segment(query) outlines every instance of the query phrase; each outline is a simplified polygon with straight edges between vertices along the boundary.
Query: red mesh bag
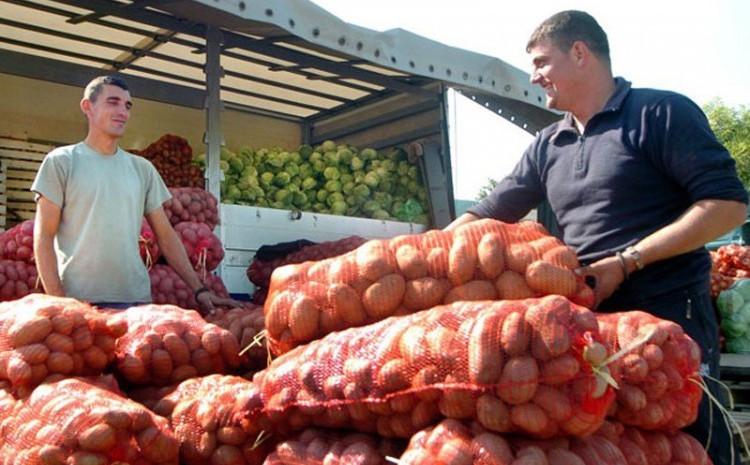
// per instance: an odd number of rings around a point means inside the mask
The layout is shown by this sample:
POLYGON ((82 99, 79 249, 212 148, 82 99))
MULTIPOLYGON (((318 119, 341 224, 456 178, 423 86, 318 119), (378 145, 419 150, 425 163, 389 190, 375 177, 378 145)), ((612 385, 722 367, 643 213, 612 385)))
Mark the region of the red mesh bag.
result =
POLYGON ((151 269, 155 263, 159 260, 161 253, 154 233, 147 221, 142 221, 141 231, 139 237, 139 249, 142 260, 148 269, 151 269))
POLYGON ((299 250, 291 253, 283 257, 279 257, 271 260, 262 260, 257 257, 253 260, 248 268, 247 273, 248 279, 254 284, 259 287, 268 289, 270 283, 271 275, 276 268, 287 265, 302 263, 308 261, 317 261, 338 256, 355 249, 365 243, 366 239, 356 236, 350 236, 339 240, 324 242, 303 247, 299 250))
POLYGON ((219 221, 217 201, 214 196, 202 188, 193 187, 191 188, 169 188, 173 198, 166 201, 163 205, 166 215, 172 225, 187 221, 197 222, 206 224, 212 231, 219 221))
POLYGON ((227 309, 218 308, 212 313, 204 317, 207 322, 212 323, 232 333, 238 341, 248 360, 248 368, 259 368, 267 366, 268 355, 264 332, 265 326, 262 307, 249 304, 247 307, 227 309))
POLYGON ((0 260, 0 301, 8 301, 18 299, 35 292, 41 292, 41 283, 38 279, 37 271, 35 265, 25 261, 0 260))
POLYGON ((127 321, 128 333, 117 340, 117 373, 131 384, 159 386, 179 382, 196 376, 224 372, 235 369, 240 366, 242 360, 239 354, 240 349, 237 340, 230 332, 204 321, 197 312, 191 311, 168 305, 144 305, 135 307, 113 314, 110 319, 127 321))
POLYGON ((163 179, 166 185, 170 187, 202 187, 204 183, 203 171, 199 167, 192 165, 192 149, 186 139, 175 135, 166 134, 143 150, 131 151, 151 161, 163 179))
POLYGON ((709 465, 713 463, 702 445, 694 438, 688 434, 681 431, 649 431, 625 426, 618 422, 606 421, 602 427, 595 435, 605 438, 620 448, 627 461, 627 465, 709 465))
POLYGON ((562 434, 583 436, 594 432, 602 422, 614 396, 612 388, 593 369, 609 371, 600 365, 607 357, 606 347, 598 342, 598 327, 593 313, 558 295, 539 299, 491 302, 460 302, 331 334, 278 358, 265 370, 258 372, 253 380, 262 392, 265 408, 264 412, 249 412, 249 416, 259 423, 268 422, 263 429, 284 433, 312 425, 334 428, 347 427, 388 437, 408 437, 442 417, 476 419, 484 426, 498 432, 520 432, 541 438, 562 434))
POLYGON ((263 439, 263 435, 242 417, 241 412, 260 407, 260 394, 252 383, 242 378, 231 376, 212 375, 207 377, 189 379, 174 387, 149 394, 143 392, 152 404, 154 412, 169 419, 174 433, 180 444, 180 453, 181 463, 188 465, 221 464, 244 465, 260 465, 270 450, 271 444, 263 439))
MULTIPOLYGON (((166 304, 175 305, 182 308, 199 310, 199 306, 195 298, 194 293, 184 280, 168 265, 156 264, 149 271, 151 286, 152 299, 155 304, 166 304)), ((220 277, 212 274, 207 274, 202 276, 204 285, 217 296, 228 297, 229 294, 220 277)))
POLYGON ((11 416, 3 418, 0 454, 3 465, 100 464, 129 463, 135 465, 177 464, 178 444, 168 427, 168 420, 156 416, 140 405, 124 398, 109 390, 81 379, 73 378, 44 384, 36 388, 29 398, 16 404, 11 416))
POLYGON ((510 436, 501 436, 474 423, 470 426, 449 418, 434 426, 421 431, 412 437, 408 447, 397 463, 405 465, 469 465, 473 464, 528 465, 635 465, 628 462, 620 448, 603 436, 592 436, 585 438, 558 438, 542 440, 532 440, 510 436))
POLYGON ((208 226, 202 223, 190 222, 181 222, 174 227, 175 231, 181 239, 189 259, 196 271, 204 273, 214 271, 224 257, 224 249, 219 239, 211 230, 208 226))
POLYGON ((27 390, 38 384, 50 374, 59 374, 69 376, 100 374, 115 357, 115 340, 126 332, 127 326, 121 322, 112 321, 89 305, 70 298, 55 297, 34 293, 20 300, 0 304, 0 380, 6 379, 16 388, 27 390))
POLYGON ((389 463, 386 458, 392 458, 399 457, 404 450, 404 446, 399 442, 393 440, 375 437, 360 433, 351 433, 314 429, 310 428, 293 438, 280 442, 266 459, 263 465, 321 465, 325 464, 358 465, 385 465, 389 463))
POLYGON ((556 294, 570 297, 575 302, 588 306, 593 303, 593 292, 571 271, 579 265, 575 252, 550 235, 537 223, 506 224, 495 220, 479 220, 463 226, 453 232, 433 231, 418 235, 400 236, 390 240, 373 240, 346 254, 335 258, 279 268, 273 275, 269 295, 264 307, 270 347, 273 353, 281 354, 300 344, 316 339, 333 331, 374 322, 395 314, 408 313, 455 301, 517 299, 556 294))
POLYGON ((33 239, 34 219, 29 219, 0 234, 0 259, 7 260, 23 261, 29 263, 34 263, 33 239))
POLYGON ((700 348, 677 324, 640 311, 608 314, 596 314, 601 334, 613 354, 624 348, 632 348, 608 365, 619 385, 614 406, 614 417, 628 425, 649 429, 679 429, 694 423, 702 395, 699 371, 701 357, 700 348))
POLYGON ((717 251, 710 251, 712 261, 711 280, 711 294, 714 299, 723 291, 727 289, 738 280, 750 277, 750 252, 746 246, 732 245, 720 247, 717 251))

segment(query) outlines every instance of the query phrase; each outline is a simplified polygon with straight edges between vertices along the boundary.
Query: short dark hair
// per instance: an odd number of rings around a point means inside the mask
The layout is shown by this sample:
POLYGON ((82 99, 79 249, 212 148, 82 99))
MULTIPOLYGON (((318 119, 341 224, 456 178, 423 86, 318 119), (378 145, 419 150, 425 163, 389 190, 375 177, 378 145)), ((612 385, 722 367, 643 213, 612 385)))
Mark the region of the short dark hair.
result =
POLYGON ((115 75, 108 75, 104 76, 99 76, 88 83, 84 91, 84 98, 89 100, 95 102, 105 85, 113 85, 129 92, 128 86, 125 80, 121 76, 115 75))
POLYGON ((569 51, 575 41, 583 41, 593 53, 610 63, 609 48, 607 36, 603 29, 591 15, 583 11, 567 10, 558 13, 545 20, 534 31, 528 41, 526 47, 527 52, 544 40, 548 40, 553 44, 565 52, 569 51))

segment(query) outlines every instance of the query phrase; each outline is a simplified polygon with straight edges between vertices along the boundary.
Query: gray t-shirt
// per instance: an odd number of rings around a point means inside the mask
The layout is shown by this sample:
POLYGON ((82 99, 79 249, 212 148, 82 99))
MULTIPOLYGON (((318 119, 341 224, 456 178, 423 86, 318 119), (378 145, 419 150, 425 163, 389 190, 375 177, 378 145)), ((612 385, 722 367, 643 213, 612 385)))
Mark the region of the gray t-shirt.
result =
POLYGON ((149 275, 139 255, 138 240, 143 216, 160 207, 171 195, 157 171, 149 161, 120 149, 113 155, 102 155, 84 143, 80 143, 55 149, 46 156, 31 188, 38 202, 40 194, 63 209, 55 244, 55 248, 62 285, 67 296, 90 302, 151 302, 149 275))

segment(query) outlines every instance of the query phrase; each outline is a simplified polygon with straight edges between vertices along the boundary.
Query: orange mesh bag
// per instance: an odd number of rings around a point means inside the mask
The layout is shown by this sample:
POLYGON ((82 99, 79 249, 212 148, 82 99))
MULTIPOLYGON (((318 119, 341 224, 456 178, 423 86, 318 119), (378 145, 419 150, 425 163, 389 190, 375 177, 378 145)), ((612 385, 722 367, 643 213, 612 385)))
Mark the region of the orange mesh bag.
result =
POLYGON ((226 309, 218 308, 212 313, 204 317, 206 321, 227 330, 234 335, 247 358, 249 368, 261 368, 267 365, 268 356, 265 337, 265 323, 262 307, 250 304, 245 307, 226 309))
POLYGON ((404 465, 470 465, 474 464, 495 465, 629 465, 620 449, 609 440, 601 436, 592 436, 585 438, 558 438, 542 440, 532 440, 509 436, 502 436, 488 430, 475 423, 469 426, 455 420, 449 419, 443 421, 436 426, 420 431, 412 437, 406 451, 396 463, 404 465))
POLYGON ((9 301, 21 298, 32 293, 41 291, 41 285, 38 279, 35 265, 26 261, 10 260, 0 260, 0 301, 9 301))
POLYGON ((628 425, 649 429, 680 429, 693 423, 697 417, 698 408, 702 395, 699 371, 701 357, 700 348, 683 330, 678 324, 640 311, 608 314, 596 314, 601 334, 612 353, 623 351, 609 366, 619 386, 612 416, 628 425))
POLYGON ((172 198, 166 201, 163 206, 166 215, 172 225, 187 221, 205 223, 212 231, 219 222, 218 209, 218 203, 216 199, 212 194, 201 188, 197 187, 186 187, 182 188, 169 188, 172 198))
POLYGON ((153 404, 154 412, 169 419, 175 435, 180 444, 180 453, 181 463, 187 465, 229 464, 234 465, 260 465, 271 448, 271 444, 264 440, 264 435, 243 418, 240 412, 260 408, 260 394, 252 383, 242 378, 232 376, 212 375, 206 377, 190 379, 173 388, 153 404))
POLYGON ((110 319, 127 321, 128 333, 117 340, 117 373, 125 380, 132 384, 159 386, 180 382, 193 377, 216 373, 223 373, 238 368, 242 362, 239 345, 235 337, 229 332, 213 324, 206 323, 197 312, 168 305, 151 305, 132 307, 123 312, 114 313, 110 319))
POLYGON ((19 300, 0 304, 0 380, 6 380, 23 395, 51 374, 73 375, 99 375, 111 361, 115 360, 115 340, 126 332, 127 326, 122 322, 112 321, 89 305, 70 298, 55 297, 41 294, 33 294, 19 300))
POLYGON ((26 400, 17 402, 11 416, 4 419, 0 444, 0 455, 3 465, 61 465, 129 463, 133 465, 177 464, 178 444, 168 427, 168 421, 151 413, 139 404, 126 399, 107 389, 81 379, 71 378, 38 386, 26 400))
POLYGON ((593 292, 571 271, 579 265, 575 253, 556 238, 552 237, 537 223, 506 224, 495 220, 479 220, 463 226, 452 232, 432 231, 418 235, 401 236, 388 240, 371 240, 353 251, 335 258, 279 268, 273 273, 270 291, 264 308, 270 348, 274 354, 281 354, 298 345, 345 328, 364 325, 395 315, 405 314, 461 300, 466 301, 527 298, 555 294, 566 296, 579 304, 590 306, 593 302, 593 292))
POLYGON ((385 465, 389 463, 387 458, 399 457, 404 450, 404 446, 399 442, 393 440, 375 437, 360 433, 351 433, 314 429, 310 428, 304 431, 296 437, 283 441, 276 445, 275 449, 266 459, 263 465, 385 465))
POLYGON ((259 422, 267 418, 271 429, 283 434, 312 425, 333 428, 352 428, 365 432, 375 431, 382 436, 406 438, 441 417, 475 419, 489 429, 500 432, 519 432, 539 437, 563 434, 583 436, 594 432, 602 422, 614 395, 603 375, 608 369, 600 364, 608 357, 605 347, 598 342, 598 327, 593 313, 558 295, 544 298, 510 301, 459 302, 400 317, 393 317, 371 325, 330 334, 323 339, 297 348, 273 361, 269 368, 257 373, 253 380, 262 392, 265 408, 264 412, 249 412, 249 417, 259 422))
MULTIPOLYGON (((182 308, 198 310, 199 306, 195 299, 193 290, 185 282, 169 265, 156 264, 149 271, 151 286, 152 297, 155 304, 168 304, 175 305, 182 308)), ((228 297, 229 294, 220 277, 209 273, 201 276, 204 285, 217 296, 228 297)))
POLYGON ((627 465, 712 465, 712 461, 703 447, 697 440, 688 434, 679 430, 669 431, 649 431, 627 426, 615 421, 606 421, 594 435, 604 437, 619 447, 627 461, 627 465))

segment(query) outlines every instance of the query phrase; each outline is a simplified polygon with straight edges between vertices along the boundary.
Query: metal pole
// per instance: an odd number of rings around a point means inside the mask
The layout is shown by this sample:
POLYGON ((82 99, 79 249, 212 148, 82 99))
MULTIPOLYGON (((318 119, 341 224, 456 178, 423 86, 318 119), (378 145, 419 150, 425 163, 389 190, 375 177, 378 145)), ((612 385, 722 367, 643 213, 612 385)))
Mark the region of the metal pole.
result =
POLYGON ((215 196, 220 204, 220 187, 223 176, 220 166, 220 154, 222 142, 221 123, 221 117, 222 105, 220 97, 220 83, 223 73, 220 61, 221 53, 222 34, 218 27, 208 25, 206 33, 206 62, 204 72, 206 76, 206 133, 204 139, 207 145, 206 151, 207 167, 205 174, 207 190, 215 196))

